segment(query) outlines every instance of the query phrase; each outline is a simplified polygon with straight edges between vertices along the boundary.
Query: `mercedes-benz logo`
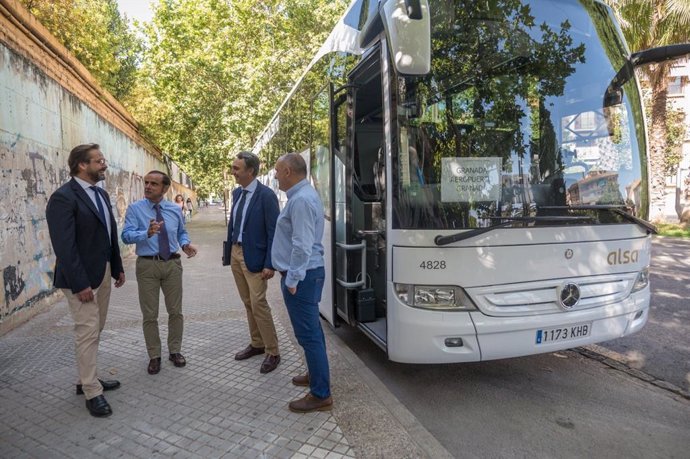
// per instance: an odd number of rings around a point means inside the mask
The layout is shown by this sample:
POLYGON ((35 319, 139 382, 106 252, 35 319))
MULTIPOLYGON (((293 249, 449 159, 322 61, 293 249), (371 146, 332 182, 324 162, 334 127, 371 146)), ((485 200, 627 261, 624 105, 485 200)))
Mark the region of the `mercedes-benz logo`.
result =
POLYGON ((572 249, 567 249, 565 252, 565 258, 569 260, 570 259, 573 257, 573 253, 574 254, 572 249))
POLYGON ((581 293, 579 288, 577 284, 571 283, 567 283, 561 288, 559 296, 559 302, 562 308, 566 310, 569 310, 576 306, 580 299, 581 293))

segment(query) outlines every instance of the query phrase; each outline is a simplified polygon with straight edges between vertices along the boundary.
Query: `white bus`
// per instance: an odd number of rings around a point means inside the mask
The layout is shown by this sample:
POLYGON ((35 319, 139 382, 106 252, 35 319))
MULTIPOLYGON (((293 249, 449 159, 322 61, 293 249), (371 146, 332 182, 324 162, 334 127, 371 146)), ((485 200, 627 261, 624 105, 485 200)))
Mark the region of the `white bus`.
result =
POLYGON ((654 227, 644 221, 648 211, 649 183, 643 110, 633 66, 690 52, 686 44, 630 55, 611 11, 601 2, 590 0, 438 0, 357 0, 351 5, 253 147, 269 166, 285 152, 300 152, 309 162, 310 178, 322 198, 326 221, 325 241, 327 278, 320 313, 332 326, 344 323, 357 327, 387 352, 389 360, 412 363, 440 363, 478 361, 550 352, 621 337, 639 331, 648 320, 650 240, 654 227))

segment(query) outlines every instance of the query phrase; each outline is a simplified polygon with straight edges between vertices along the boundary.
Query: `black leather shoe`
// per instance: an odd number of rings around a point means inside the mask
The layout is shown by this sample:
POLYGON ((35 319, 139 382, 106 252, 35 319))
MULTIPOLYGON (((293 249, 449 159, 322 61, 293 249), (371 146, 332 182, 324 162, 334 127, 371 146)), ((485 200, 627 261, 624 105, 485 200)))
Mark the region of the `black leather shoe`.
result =
POLYGON ((112 410, 110 406, 103 395, 98 396, 93 398, 85 401, 86 406, 92 416, 97 417, 106 417, 112 415, 112 410))
POLYGON ((254 356, 264 354, 265 350, 264 348, 256 348, 250 345, 248 345, 245 349, 235 354, 235 360, 244 360, 254 356))
POLYGON ((150 361, 147 369, 148 373, 152 375, 160 372, 161 362, 161 357, 157 358, 150 359, 150 361))
POLYGON ((169 360, 173 362, 174 366, 179 367, 184 367, 186 364, 186 360, 182 354, 180 353, 173 353, 169 355, 169 360))
MULTIPOLYGON (((114 390, 120 387, 120 382, 116 380, 100 380, 99 378, 99 382, 100 382, 104 391, 109 391, 114 390)), ((76 384, 76 395, 80 395, 84 394, 82 384, 76 384)))
POLYGON ((279 355, 272 355, 268 354, 265 358, 260 368, 260 373, 264 374, 272 371, 276 369, 281 360, 279 355))

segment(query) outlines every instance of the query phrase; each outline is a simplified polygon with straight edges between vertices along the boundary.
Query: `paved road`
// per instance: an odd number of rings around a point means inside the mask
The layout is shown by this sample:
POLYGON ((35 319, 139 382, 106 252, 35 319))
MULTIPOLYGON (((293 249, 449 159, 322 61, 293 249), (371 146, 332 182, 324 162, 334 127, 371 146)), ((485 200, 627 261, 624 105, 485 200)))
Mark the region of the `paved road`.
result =
MULTIPOLYGON (((383 352, 351 327, 340 327, 336 332, 438 441, 455 457, 686 457, 690 444, 690 400, 574 351, 479 363, 451 365, 404 365, 387 361, 383 352)), ((652 316, 647 327, 638 335, 604 343, 604 350, 649 374, 687 390, 690 359, 687 299, 690 279, 689 242, 659 238, 654 243, 652 316)))
POLYGON ((656 238, 653 243, 653 254, 650 279, 652 287, 652 295, 650 317, 646 326, 637 334, 602 344, 601 346, 619 353, 622 359, 630 366, 690 392, 690 240, 671 238, 656 238))

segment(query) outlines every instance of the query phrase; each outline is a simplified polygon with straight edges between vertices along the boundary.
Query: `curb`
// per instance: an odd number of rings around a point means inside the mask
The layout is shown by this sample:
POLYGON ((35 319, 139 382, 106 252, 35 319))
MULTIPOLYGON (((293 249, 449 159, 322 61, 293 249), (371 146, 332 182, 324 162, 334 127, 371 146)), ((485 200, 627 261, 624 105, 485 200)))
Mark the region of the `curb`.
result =
POLYGON ((628 360, 621 354, 598 345, 587 345, 589 346, 575 348, 573 350, 588 358, 598 361, 612 368, 628 374, 633 377, 649 383, 686 399, 690 401, 690 391, 687 391, 669 382, 659 379, 640 370, 631 367, 628 360))

